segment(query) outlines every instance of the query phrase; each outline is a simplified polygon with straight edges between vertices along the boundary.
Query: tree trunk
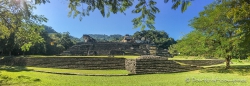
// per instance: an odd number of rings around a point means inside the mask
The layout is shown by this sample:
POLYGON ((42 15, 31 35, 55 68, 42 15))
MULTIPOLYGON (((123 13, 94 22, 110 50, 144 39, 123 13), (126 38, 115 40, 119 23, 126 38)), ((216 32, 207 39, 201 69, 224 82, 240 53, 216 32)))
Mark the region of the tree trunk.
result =
POLYGON ((3 55, 4 51, 5 50, 1 50, 1 55, 3 55))
MULTIPOLYGON (((23 56, 25 56, 25 52, 23 52, 23 56)), ((33 53, 33 55, 34 55, 34 54, 33 53)))
POLYGON ((230 63, 231 59, 230 56, 227 56, 226 61, 226 68, 224 69, 229 69, 230 67, 230 63))
POLYGON ((11 51, 9 51, 9 56, 11 56, 11 51))

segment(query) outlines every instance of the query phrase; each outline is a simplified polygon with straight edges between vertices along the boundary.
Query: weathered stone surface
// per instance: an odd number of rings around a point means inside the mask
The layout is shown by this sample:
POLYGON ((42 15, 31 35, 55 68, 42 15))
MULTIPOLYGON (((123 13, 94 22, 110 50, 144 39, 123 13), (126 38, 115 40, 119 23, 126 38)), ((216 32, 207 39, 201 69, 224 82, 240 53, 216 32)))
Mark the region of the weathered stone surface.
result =
POLYGON ((66 56, 72 55, 76 55, 81 56, 81 55, 85 56, 96 55, 111 55, 109 56, 116 55, 122 55, 127 54, 132 55, 130 54, 143 55, 149 55, 149 54, 153 55, 157 55, 157 52, 161 57, 161 55, 166 56, 170 56, 169 53, 166 53, 167 51, 166 52, 162 54, 163 53, 158 53, 156 46, 148 44, 149 43, 135 43, 131 37, 127 36, 125 36, 123 42, 95 42, 97 41, 88 35, 83 35, 82 39, 83 37, 84 42, 77 43, 77 44, 71 47, 67 50, 61 53, 60 55, 68 55, 66 56))
POLYGON ((87 43, 81 42, 83 43, 79 43, 71 47, 66 51, 65 51, 60 55, 85 55, 83 56, 90 55, 111 55, 109 54, 116 55, 124 55, 125 53, 125 52, 133 54, 133 53, 137 53, 142 55, 149 54, 149 50, 146 48, 146 44, 134 43, 127 43, 111 42, 99 42, 91 43, 87 43))
POLYGON ((179 64, 172 60, 169 60, 165 57, 156 56, 152 55, 143 55, 139 57, 139 58, 131 60, 132 59, 128 60, 128 58, 125 62, 125 65, 127 70, 130 71, 131 74, 146 74, 163 73, 180 72, 183 72, 193 70, 195 70, 201 68, 199 67, 188 65, 183 66, 179 64))
POLYGON ((136 67, 135 69, 136 64, 136 60, 134 59, 126 59, 125 62, 125 69, 131 73, 132 74, 136 74, 136 67))
POLYGON ((88 35, 83 35, 82 37, 85 43, 86 42, 96 42, 96 40, 88 35))
POLYGON ((112 69, 119 69, 124 70, 124 69, 128 70, 131 74, 144 74, 163 73, 180 72, 194 70, 198 69, 201 67, 196 67, 199 66, 210 65, 219 64, 224 62, 224 60, 169 60, 165 57, 154 56, 150 55, 147 55, 143 56, 138 57, 140 58, 135 59, 115 58, 107 58, 83 57, 85 58, 77 57, 55 57, 27 58, 8 58, 0 59, 0 65, 24 66, 44 67, 51 68, 56 68, 77 69, 85 69, 96 70, 100 70, 105 69, 103 70, 112 69), (180 63, 191 64, 189 65, 181 65, 177 63, 176 62, 182 62, 180 63), (197 66, 193 66, 193 65, 197 65, 197 66))
POLYGON ((51 68, 59 68, 76 69, 90 69, 94 70, 103 69, 125 69, 125 58, 105 58, 83 57, 85 58, 77 57, 42 57, 40 58, 9 58, 0 60, 0 64, 3 65, 8 65, 25 66, 29 66, 51 68))

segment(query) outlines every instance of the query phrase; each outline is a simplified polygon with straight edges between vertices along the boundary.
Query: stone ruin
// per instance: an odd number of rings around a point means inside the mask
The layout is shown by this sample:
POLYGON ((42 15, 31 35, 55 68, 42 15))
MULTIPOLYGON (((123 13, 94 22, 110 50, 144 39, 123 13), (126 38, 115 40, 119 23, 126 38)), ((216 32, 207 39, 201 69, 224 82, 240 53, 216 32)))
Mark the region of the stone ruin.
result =
POLYGON ((29 66, 34 67, 55 68, 72 69, 89 70, 115 70, 113 69, 120 70, 126 70, 130 72, 129 74, 150 74, 161 73, 182 72, 189 71, 198 69, 202 68, 199 66, 206 66, 218 64, 221 64, 225 62, 225 60, 168 60, 168 58, 167 57, 163 57, 151 55, 143 55, 135 59, 115 58, 107 58, 95 57, 87 57, 81 58, 72 56, 68 57, 56 57, 58 56, 52 57, 38 57, 34 58, 18 57, 9 57, 0 59, 0 65, 15 66, 29 66))
POLYGON ((186 71, 199 69, 199 67, 188 65, 183 66, 176 62, 172 60, 168 60, 168 59, 169 58, 165 57, 150 55, 143 55, 136 59, 126 59, 125 62, 126 71, 127 69, 130 73, 131 74, 147 74, 164 73, 179 72, 183 72, 186 71))
POLYGON ((159 53, 157 53, 157 49, 156 48, 152 49, 150 44, 144 43, 138 43, 134 42, 134 39, 128 35, 124 36, 124 39, 120 42, 98 42, 93 38, 88 35, 83 35, 84 42, 77 43, 77 44, 71 47, 67 50, 60 54, 63 55, 68 55, 81 56, 85 56, 102 55, 107 55, 111 56, 116 55, 149 55, 153 52, 156 53, 152 55, 160 55, 167 56, 164 54, 170 54, 166 51, 165 50, 163 55, 161 52, 163 51, 159 51, 159 53))
POLYGON ((83 37, 82 37, 85 43, 86 42, 96 42, 96 40, 88 35, 83 35, 83 37))
POLYGON ((146 45, 144 44, 130 43, 108 42, 99 42, 89 43, 81 42, 71 47, 66 51, 63 52, 62 55, 78 55, 82 56, 99 55, 119 55, 132 54, 136 54, 145 55, 149 54, 149 52, 146 45))
POLYGON ((132 43, 133 41, 134 43, 134 38, 133 38, 127 34, 126 34, 121 42, 127 43, 128 42, 132 43))

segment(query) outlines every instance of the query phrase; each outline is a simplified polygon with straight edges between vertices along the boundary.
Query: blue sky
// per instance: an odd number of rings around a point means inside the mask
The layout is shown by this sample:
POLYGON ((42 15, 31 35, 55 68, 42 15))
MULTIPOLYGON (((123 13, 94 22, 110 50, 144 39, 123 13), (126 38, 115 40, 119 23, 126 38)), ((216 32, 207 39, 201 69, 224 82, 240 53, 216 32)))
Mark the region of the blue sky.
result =
MULTIPOLYGON (((140 31, 140 28, 134 29, 133 30, 133 26, 132 19, 139 16, 138 14, 134 14, 130 11, 135 8, 132 7, 128 9, 127 8, 126 15, 124 15, 120 13, 115 14, 111 14, 109 18, 103 17, 97 8, 94 12, 90 12, 90 16, 84 16, 81 22, 78 17, 74 18, 72 17, 68 17, 68 12, 69 12, 67 0, 50 0, 51 3, 44 4, 38 5, 36 10, 34 10, 34 14, 36 14, 43 15, 49 19, 48 23, 43 23, 45 24, 52 27, 54 29, 58 32, 70 32, 71 35, 79 38, 84 34, 104 34, 108 35, 115 34, 119 34, 123 35, 128 34, 132 34, 137 31, 140 31)), ((205 9, 203 7, 213 2, 215 0, 194 0, 188 8, 183 14, 180 9, 175 10, 171 9, 172 4, 171 0, 167 3, 164 3, 164 0, 157 0, 158 2, 156 6, 160 9, 160 13, 156 14, 155 24, 156 30, 164 31, 168 33, 170 37, 174 38, 175 39, 180 39, 183 35, 188 33, 193 30, 189 25, 188 27, 189 21, 194 18, 192 17, 198 16, 199 12, 205 9)), ((146 30, 148 29, 147 27, 146 30)))

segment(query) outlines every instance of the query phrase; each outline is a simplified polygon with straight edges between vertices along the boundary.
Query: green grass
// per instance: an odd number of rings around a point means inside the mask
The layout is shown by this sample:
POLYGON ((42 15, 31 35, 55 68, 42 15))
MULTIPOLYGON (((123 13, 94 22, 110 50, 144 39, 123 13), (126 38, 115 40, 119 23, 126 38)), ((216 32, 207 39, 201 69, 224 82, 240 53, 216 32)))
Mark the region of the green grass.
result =
POLYGON ((198 71, 185 72, 181 73, 158 74, 139 75, 127 76, 85 76, 67 75, 63 75, 44 73, 29 71, 14 72, 2 71, 1 74, 7 76, 11 78, 7 84, 15 85, 32 86, 153 86, 205 86, 248 86, 250 81, 249 82, 250 78, 249 76, 244 76, 236 74, 220 73, 202 73, 198 71), (241 80, 244 82, 226 82, 222 80, 241 80), (197 81, 199 80, 209 80, 211 81, 207 82, 203 81, 197 81), (218 80, 216 82, 212 81, 211 80, 218 80), (20 76, 25 78, 20 79, 20 76))
MULTIPOLYGON (((208 59, 204 57, 194 56, 174 56, 173 58, 169 58, 169 60, 211 60, 213 59, 208 59)), ((218 59, 224 59, 222 58, 215 58, 218 59)))
POLYGON ((200 70, 200 72, 205 73, 225 73, 232 74, 236 74, 244 76, 250 75, 250 65, 231 65, 230 69, 225 70, 225 65, 221 65, 219 66, 207 67, 207 68, 200 70))
POLYGON ((89 76, 69 75, 65 75, 45 73, 32 71, 32 70, 45 71, 74 73, 87 74, 124 74, 128 73, 124 70, 82 70, 60 69, 48 68, 26 67, 28 68, 22 67, 7 67, 3 66, 1 69, 0 78, 0 85, 21 86, 250 86, 250 62, 243 60, 240 61, 236 60, 232 60, 233 64, 229 70, 225 70, 225 64, 221 64, 212 66, 208 66, 203 69, 193 71, 178 73, 154 74, 139 75, 125 76, 89 76))
POLYGON ((126 74, 130 73, 126 70, 83 70, 69 69, 62 69, 50 68, 46 68, 32 67, 27 67, 27 69, 37 71, 53 72, 60 73, 67 73, 80 74, 84 74, 82 75, 87 74, 98 74, 107 75, 105 74, 109 75, 122 74, 126 74))
POLYGON ((50 71, 59 72, 77 73, 90 74, 115 74, 128 73, 123 70, 79 70, 61 69, 47 68, 27 67, 27 69, 20 67, 9 67, 1 69, 1 76, 0 80, 4 85, 21 86, 153 86, 209 86, 249 86, 250 82, 250 63, 248 66, 245 62, 244 64, 232 64, 230 70, 225 70, 225 64, 219 64, 221 65, 207 67, 203 69, 194 71, 178 73, 155 74, 138 75, 126 76, 90 76, 68 75, 63 75, 46 73, 31 71, 32 70, 50 71), (14 69, 16 71, 9 71, 14 69))

